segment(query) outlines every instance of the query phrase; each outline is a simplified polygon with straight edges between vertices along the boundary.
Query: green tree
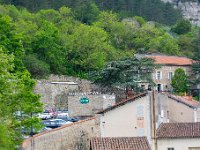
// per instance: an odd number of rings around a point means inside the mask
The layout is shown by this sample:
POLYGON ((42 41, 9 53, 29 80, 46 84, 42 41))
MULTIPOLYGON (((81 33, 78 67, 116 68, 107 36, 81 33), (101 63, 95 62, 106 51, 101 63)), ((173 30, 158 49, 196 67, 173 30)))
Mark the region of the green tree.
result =
POLYGON ((36 82, 30 78, 30 74, 26 70, 23 63, 24 54, 24 50, 22 44, 22 39, 20 35, 15 30, 15 25, 8 16, 3 16, 5 17, 0 16, 0 76, 0 85, 1 83, 0 92, 0 116, 1 126, 0 149, 12 149, 16 148, 16 146, 20 144, 23 138, 21 134, 21 130, 22 126, 26 128, 35 127, 39 128, 40 124, 40 120, 35 117, 31 117, 31 113, 37 113, 42 111, 42 104, 39 100, 40 96, 33 93, 33 89, 36 82), (18 112, 23 112, 24 115, 20 117, 15 114, 18 112), (7 139, 1 139, 7 137, 7 139), (6 141, 7 145, 4 145, 6 141))
POLYGON ((58 29, 54 24, 47 21, 43 21, 39 30, 37 31, 35 36, 32 42, 33 53, 37 53, 38 58, 43 61, 49 64, 50 66, 51 72, 58 74, 63 73, 65 73, 66 68, 65 67, 65 57, 66 55, 64 50, 62 47, 61 42, 60 33, 58 29))
POLYGON ((74 33, 68 37, 68 49, 67 56, 68 68, 69 74, 78 74, 79 76, 86 77, 86 74, 90 71, 98 70, 98 69, 102 68, 105 62, 109 60, 113 60, 114 59, 116 54, 116 50, 109 44, 108 40, 108 36, 106 32, 101 29, 96 27, 88 26, 81 24, 82 25, 76 27, 76 29, 74 33))
POLYGON ((139 83, 144 82, 148 83, 152 85, 154 84, 152 80, 152 73, 158 66, 154 64, 154 60, 146 57, 142 58, 137 57, 133 57, 124 59, 117 61, 112 61, 106 64, 104 68, 98 72, 95 73, 93 77, 94 83, 98 84, 103 87, 108 87, 108 89, 111 89, 115 87, 119 87, 123 89, 133 88, 136 91, 139 87, 139 83))
POLYGON ((138 52, 142 53, 153 52, 158 52, 173 55, 179 55, 180 53, 178 44, 177 40, 173 38, 170 34, 167 33, 163 30, 159 28, 156 28, 156 26, 152 24, 147 24, 149 23, 145 24, 138 30, 137 31, 134 39, 134 43, 136 48, 138 52))
POLYGON ((91 2, 85 3, 85 2, 84 0, 83 4, 79 5, 75 8, 75 12, 76 18, 82 22, 87 24, 91 24, 95 21, 97 20, 99 13, 100 15, 100 11, 99 9, 96 5, 95 3, 91 2))
POLYGON ((173 88, 173 91, 178 94, 180 94, 188 91, 188 84, 187 77, 184 70, 181 68, 179 68, 175 70, 175 73, 172 79, 172 83, 171 84, 173 88))
POLYGON ((31 73, 32 77, 37 79, 38 78, 43 78, 47 77, 50 73, 50 67, 48 63, 47 65, 47 63, 43 61, 38 59, 36 55, 32 54, 29 55, 28 54, 24 60, 25 65, 29 72, 31 73))
POLYGON ((4 52, 8 54, 14 54, 14 70, 16 71, 20 70, 19 71, 24 69, 24 66, 22 60, 24 56, 24 51, 23 46, 21 40, 21 36, 15 32, 14 28, 14 24, 12 22, 10 17, 8 16, 0 16, 0 43, 1 47, 4 47, 4 52))
POLYGON ((181 21, 180 19, 172 29, 172 31, 178 34, 185 34, 191 31, 191 27, 192 27, 191 23, 187 20, 186 19, 182 19, 181 21))
POLYGON ((0 85, 1 83, 0 92, 0 119, 1 123, 0 132, 0 149, 6 149, 4 150, 14 149, 14 140, 11 136, 15 133, 14 132, 13 130, 10 130, 11 122, 11 114, 9 111, 10 108, 8 108, 7 103, 9 102, 7 102, 10 98, 10 94, 12 91, 11 83, 8 81, 11 77, 10 73, 8 72, 12 70, 13 66, 11 63, 13 62, 13 55, 8 56, 7 54, 3 53, 2 48, 1 46, 0 49, 0 85))
POLYGON ((193 59, 198 60, 200 60, 200 29, 199 29, 196 34, 195 37, 192 42, 193 48, 193 59))
POLYGON ((40 126, 40 121, 37 117, 32 117, 32 113, 36 114, 42 111, 42 104, 39 99, 40 97, 39 95, 33 94, 33 89, 35 84, 34 80, 30 79, 30 74, 26 71, 14 73, 11 73, 13 69, 13 62, 14 58, 13 55, 9 55, 5 54, 1 49, 0 52, 0 59, 3 61, 0 61, 0 82, 1 86, 0 91, 0 116, 1 124, 2 128, 1 129, 0 148, 4 148, 9 150, 20 144, 23 138, 21 132, 22 126, 30 131, 31 127, 38 128, 39 130, 40 126), (19 112, 23 112, 23 116, 18 116, 17 113, 19 112), (3 137, 7 137, 7 139, 2 139, 3 137))

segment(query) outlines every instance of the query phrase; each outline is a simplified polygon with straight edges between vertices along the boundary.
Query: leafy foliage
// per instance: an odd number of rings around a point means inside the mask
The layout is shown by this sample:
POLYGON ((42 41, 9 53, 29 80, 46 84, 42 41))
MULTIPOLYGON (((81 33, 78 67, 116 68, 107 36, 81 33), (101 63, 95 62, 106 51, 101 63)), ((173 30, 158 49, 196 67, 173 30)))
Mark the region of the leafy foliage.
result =
POLYGON ((181 20, 180 19, 172 29, 172 31, 178 34, 184 34, 190 32, 191 30, 192 25, 191 24, 188 20, 184 19, 181 20))
POLYGON ((181 18, 181 16, 179 10, 175 9, 170 3, 165 3, 160 0, 83 0, 85 1, 79 0, 41 0, 31 0, 27 1, 21 0, 3 0, 4 3, 8 4, 12 4, 16 6, 20 6, 25 7, 31 11, 34 12, 38 11, 42 9, 58 9, 63 6, 67 6, 73 9, 75 17, 84 23, 88 23, 89 24, 95 20, 99 13, 99 7, 101 11, 102 10, 105 10, 112 11, 120 13, 121 17, 128 17, 136 15, 138 16, 142 16, 146 20, 150 20, 155 21, 166 24, 174 24, 177 20, 181 18))
POLYGON ((77 27, 73 34, 69 36, 68 43, 69 43, 68 48, 67 58, 68 62, 68 67, 75 72, 82 71, 81 75, 86 76, 83 74, 89 72, 87 71, 92 71, 97 70, 103 67, 105 61, 112 60, 115 55, 116 52, 114 48, 107 42, 108 38, 107 33, 101 29, 100 28, 85 26, 86 25, 82 25, 78 27, 77 27))
POLYGON ((175 73, 172 79, 172 83, 171 84, 173 88, 173 90, 174 92, 179 94, 182 93, 187 92, 188 90, 188 84, 187 77, 184 70, 181 68, 179 68, 175 70, 175 73))
POLYGON ((0 17, 0 23, 1 21, 0 30, 1 37, 0 48, 0 85, 1 83, 0 92, 0 114, 1 128, 0 149, 8 149, 8 150, 16 148, 16 146, 20 144, 23 138, 21 134, 21 130, 22 126, 25 127, 30 128, 30 126, 40 126, 39 120, 31 117, 30 113, 37 113, 42 111, 42 105, 39 100, 40 96, 33 93, 34 84, 35 86, 35 81, 30 78, 30 74, 25 69, 23 62, 24 50, 22 45, 20 36, 16 33, 13 26, 10 17, 0 17), (23 112, 25 116, 18 118, 16 114, 18 112, 23 112), (8 139, 1 139, 6 137, 8 139))
POLYGON ((130 57, 132 58, 128 58, 117 61, 112 61, 107 64, 103 69, 95 74, 95 76, 93 76, 94 83, 96 83, 104 87, 112 88, 115 87, 119 87, 123 89, 127 89, 129 87, 134 89, 138 88, 139 84, 142 82, 146 82, 152 85, 153 85, 152 77, 152 73, 155 69, 157 67, 154 63, 154 60, 149 58, 143 57, 145 58, 130 57))

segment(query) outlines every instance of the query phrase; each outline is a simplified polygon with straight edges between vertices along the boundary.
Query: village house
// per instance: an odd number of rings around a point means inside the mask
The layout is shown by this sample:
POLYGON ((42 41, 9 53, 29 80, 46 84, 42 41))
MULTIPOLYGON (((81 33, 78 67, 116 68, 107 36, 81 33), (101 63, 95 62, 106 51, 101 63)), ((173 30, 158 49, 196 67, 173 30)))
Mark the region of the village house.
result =
POLYGON ((157 136, 157 150, 200 150, 200 122, 195 122, 197 123, 162 123, 158 129, 157 136))
POLYGON ((131 97, 127 99, 123 100, 115 105, 104 110, 99 112, 100 116, 100 123, 101 137, 137 137, 146 136, 152 149, 154 145, 152 140, 155 139, 156 128, 157 129, 161 123, 170 122, 195 122, 199 121, 200 115, 199 106, 199 102, 176 96, 165 93, 153 92, 148 92, 131 97))
POLYGON ((99 137, 99 138, 96 137, 91 139, 90 150, 151 150, 150 146, 146 137, 110 137, 112 138, 108 137, 103 138, 99 137))
POLYGON ((178 122, 200 122, 200 103, 197 101, 192 99, 192 96, 176 96, 171 94, 165 93, 160 93, 156 94, 156 106, 158 114, 157 119, 158 117, 157 123, 158 125, 163 122, 171 122, 169 123, 178 122))
MULTIPOLYGON (((157 69, 155 71, 152 75, 153 81, 156 85, 157 86, 153 89, 155 90, 160 91, 171 91, 172 89, 171 85, 171 81, 176 69, 181 68, 184 70, 187 75, 190 75, 191 73, 191 68, 193 61, 194 60, 184 57, 172 56, 151 54, 149 55, 136 55, 136 57, 146 57, 154 59, 156 64, 160 65, 161 66, 157 69)), ((149 88, 147 84, 143 84, 145 85, 140 85, 142 86, 146 89, 149 88)))

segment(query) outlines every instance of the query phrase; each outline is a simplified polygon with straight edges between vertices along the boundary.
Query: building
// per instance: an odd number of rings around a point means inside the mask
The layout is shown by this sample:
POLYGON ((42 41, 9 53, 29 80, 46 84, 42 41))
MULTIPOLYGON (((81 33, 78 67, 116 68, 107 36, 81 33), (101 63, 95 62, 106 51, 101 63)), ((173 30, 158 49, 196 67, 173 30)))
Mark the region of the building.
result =
POLYGON ((162 55, 145 55, 145 57, 151 58, 155 60, 155 63, 161 66, 160 68, 156 69, 152 76, 153 78, 154 83, 156 84, 156 88, 153 90, 162 91, 171 91, 172 89, 171 85, 171 81, 176 69, 181 68, 184 70, 187 75, 189 75, 191 72, 191 66, 193 62, 193 60, 185 57, 170 56, 162 55))
POLYGON ((172 123, 177 122, 200 122, 200 104, 199 102, 192 99, 192 96, 176 96, 171 94, 165 93, 157 93, 156 95, 155 93, 156 103, 156 107, 157 111, 156 118, 158 118, 157 122, 157 126, 159 126, 159 124, 163 122, 167 123, 168 122, 172 123))
POLYGON ((157 149, 160 150, 200 150, 200 122, 196 122, 198 123, 162 123, 158 129, 157 134, 157 149))
POLYGON ((91 141, 91 146, 90 150, 151 150, 150 146, 146 137, 116 137, 108 138, 110 137, 106 137, 104 138, 92 138, 91 141))
POLYGON ((102 110, 112 106, 115 104, 115 95, 113 94, 103 94, 99 92, 85 92, 83 93, 79 92, 72 92, 68 93, 68 112, 70 116, 77 117, 87 118, 88 117, 94 116, 95 114, 96 113, 102 110), (85 103, 81 102, 81 99, 86 99, 89 101, 85 103))
POLYGON ((152 121, 152 96, 150 91, 150 94, 146 93, 136 95, 127 99, 125 99, 109 108, 105 109, 102 111, 98 112, 100 120, 100 129, 101 137, 143 137, 143 136, 147 137, 151 147, 152 147, 153 128, 152 121))
POLYGON ((187 122, 185 121, 195 122, 199 121, 200 115, 199 104, 197 101, 189 100, 185 98, 179 97, 165 93, 153 92, 148 92, 131 97, 120 102, 102 111, 98 112, 100 119, 100 123, 101 137, 137 137, 146 136, 150 144, 151 148, 153 148, 155 144, 153 142, 156 136, 155 134, 157 129, 161 123, 174 122, 187 122))

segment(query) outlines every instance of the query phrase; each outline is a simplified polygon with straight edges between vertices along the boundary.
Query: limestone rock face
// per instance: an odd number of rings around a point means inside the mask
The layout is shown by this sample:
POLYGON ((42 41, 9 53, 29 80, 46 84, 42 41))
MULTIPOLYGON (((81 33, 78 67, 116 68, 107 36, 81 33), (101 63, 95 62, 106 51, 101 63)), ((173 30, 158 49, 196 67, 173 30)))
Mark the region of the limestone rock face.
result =
POLYGON ((200 26, 200 1, 198 0, 161 0, 164 2, 168 2, 173 4, 175 8, 179 9, 181 10, 184 17, 190 20, 192 24, 200 26))

